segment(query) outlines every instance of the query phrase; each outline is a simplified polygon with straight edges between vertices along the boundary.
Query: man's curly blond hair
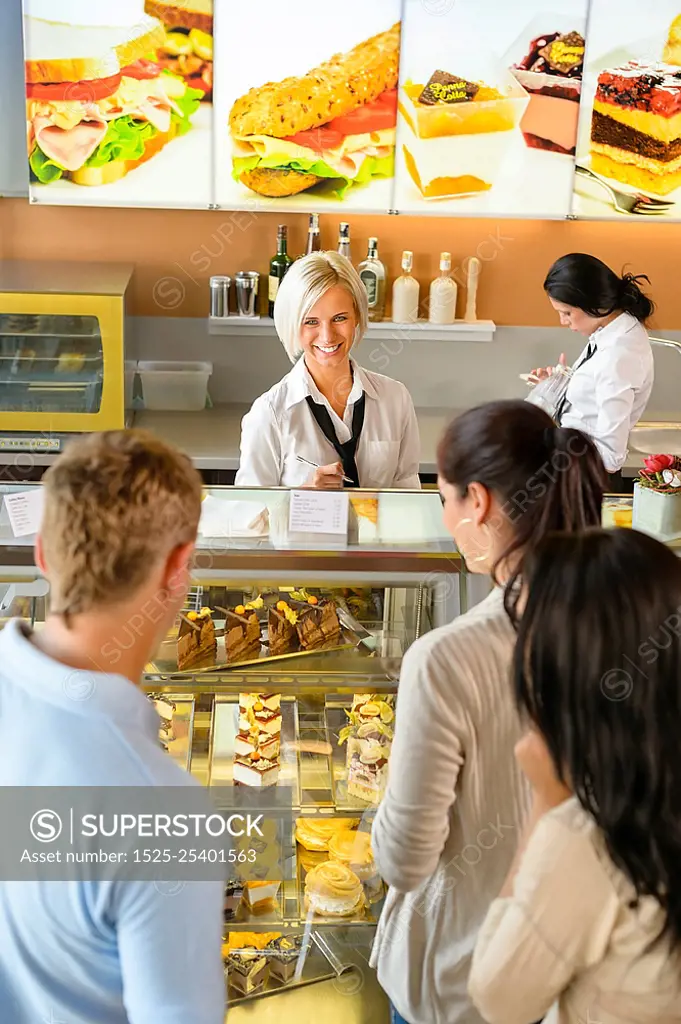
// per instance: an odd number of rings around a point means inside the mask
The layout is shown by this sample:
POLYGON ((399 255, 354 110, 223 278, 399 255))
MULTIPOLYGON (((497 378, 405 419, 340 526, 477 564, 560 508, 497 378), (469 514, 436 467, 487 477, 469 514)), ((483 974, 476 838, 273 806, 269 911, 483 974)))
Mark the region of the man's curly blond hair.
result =
POLYGON ((147 431, 135 429, 90 434, 71 443, 44 476, 45 501, 41 534, 44 556, 51 587, 51 611, 68 617, 123 600, 139 589, 148 573, 176 547, 195 541, 200 516, 202 481, 189 458, 147 431))

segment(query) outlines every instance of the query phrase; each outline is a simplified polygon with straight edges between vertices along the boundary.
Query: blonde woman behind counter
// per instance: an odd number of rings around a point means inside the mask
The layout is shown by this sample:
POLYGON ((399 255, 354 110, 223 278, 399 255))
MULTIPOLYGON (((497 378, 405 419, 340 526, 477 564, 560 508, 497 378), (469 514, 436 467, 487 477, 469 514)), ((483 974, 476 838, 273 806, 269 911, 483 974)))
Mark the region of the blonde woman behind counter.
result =
POLYGON ((291 267, 279 288, 273 315, 277 332, 294 368, 267 392, 258 398, 242 421, 240 466, 235 483, 242 486, 307 486, 330 489, 346 485, 370 488, 419 488, 420 440, 412 399, 404 384, 361 367, 350 357, 351 348, 363 338, 367 327, 367 295, 359 276, 347 258, 334 252, 318 252, 300 259, 291 267), (319 469, 300 461, 299 456, 319 469))

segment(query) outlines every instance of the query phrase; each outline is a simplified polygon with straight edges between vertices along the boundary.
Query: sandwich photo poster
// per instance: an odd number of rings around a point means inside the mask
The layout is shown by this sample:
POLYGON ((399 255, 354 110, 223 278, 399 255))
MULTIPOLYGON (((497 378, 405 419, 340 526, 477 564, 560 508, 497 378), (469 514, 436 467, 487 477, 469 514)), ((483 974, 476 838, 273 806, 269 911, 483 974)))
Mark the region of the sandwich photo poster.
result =
POLYGON ((441 216, 500 216, 562 218, 570 214, 588 6, 586 0, 411 0, 404 0, 400 70, 394 208, 401 213, 441 216))
POLYGON ((386 213, 392 206, 401 0, 343 0, 342 6, 311 0, 258 0, 257 13, 247 4, 230 4, 229 17, 216 19, 215 53, 214 136, 216 203, 227 209, 371 212, 386 213))
POLYGON ((611 0, 592 0, 591 6, 577 152, 577 170, 572 211, 578 219, 643 218, 640 214, 619 212, 607 185, 630 197, 639 194, 644 202, 637 209, 650 210, 653 203, 667 203, 655 213, 655 220, 681 221, 681 0, 658 0, 646 6, 642 18, 640 0, 618 0, 615 13, 611 0))
POLYGON ((135 207, 206 208, 212 203, 212 164, 213 0, 116 0, 107 3, 90 0, 23 0, 26 89, 27 154, 32 202, 51 204, 135 207))

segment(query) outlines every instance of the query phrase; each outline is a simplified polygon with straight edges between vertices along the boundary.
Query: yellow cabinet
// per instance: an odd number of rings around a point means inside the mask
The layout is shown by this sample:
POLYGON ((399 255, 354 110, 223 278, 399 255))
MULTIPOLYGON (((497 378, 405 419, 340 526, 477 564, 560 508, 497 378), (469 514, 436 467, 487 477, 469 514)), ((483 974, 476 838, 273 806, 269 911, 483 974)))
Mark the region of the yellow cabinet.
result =
POLYGON ((133 267, 119 264, 0 261, 0 448, 59 449, 58 435, 121 428, 125 422, 124 382, 125 378, 124 334, 126 293, 133 267))

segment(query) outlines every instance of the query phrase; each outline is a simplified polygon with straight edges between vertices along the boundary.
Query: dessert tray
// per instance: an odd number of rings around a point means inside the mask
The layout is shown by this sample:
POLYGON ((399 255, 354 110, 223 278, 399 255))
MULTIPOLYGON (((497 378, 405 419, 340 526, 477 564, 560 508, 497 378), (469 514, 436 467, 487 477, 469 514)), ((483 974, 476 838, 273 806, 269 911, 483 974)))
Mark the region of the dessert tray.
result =
MULTIPOLYGON (((225 620, 215 619, 217 650, 214 661, 212 658, 205 663, 198 662, 184 671, 178 668, 177 649, 177 636, 170 635, 163 641, 155 658, 146 668, 147 673, 166 675, 193 675, 251 667, 265 666, 275 662, 285 661, 295 658, 305 658, 325 652, 348 650, 361 647, 362 636, 345 626, 341 630, 340 642, 326 644, 307 650, 298 650, 283 654, 271 654, 267 640, 267 623, 261 623, 261 646, 255 657, 239 660, 227 660, 224 634, 225 620)), ((367 655, 371 653, 368 649, 364 648, 367 655)))

